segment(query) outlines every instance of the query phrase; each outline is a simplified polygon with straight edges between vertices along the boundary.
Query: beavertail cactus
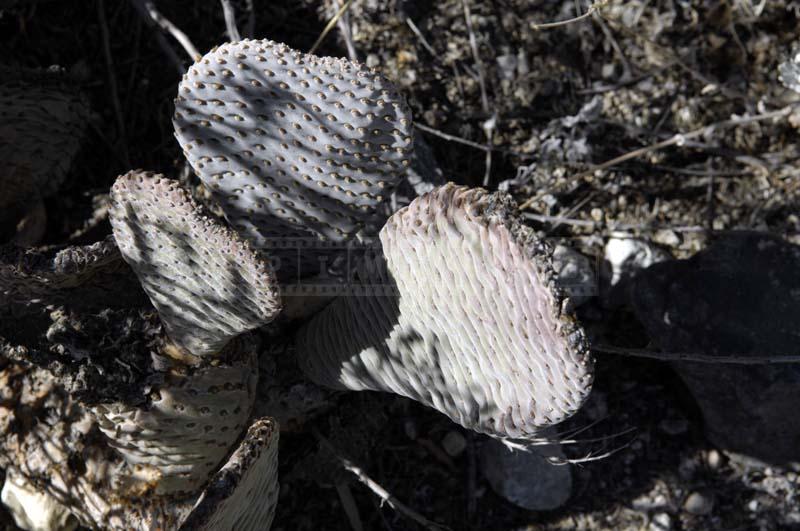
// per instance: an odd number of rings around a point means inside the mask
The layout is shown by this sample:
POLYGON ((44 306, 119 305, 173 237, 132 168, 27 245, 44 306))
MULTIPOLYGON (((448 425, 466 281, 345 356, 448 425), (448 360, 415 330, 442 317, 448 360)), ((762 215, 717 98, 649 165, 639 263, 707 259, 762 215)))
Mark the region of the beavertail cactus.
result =
POLYGON ((82 97, 64 81, 63 76, 57 72, 18 71, 7 68, 0 68, 0 158, 3 162, 3 170, 0 174, 0 222, 10 222, 8 215, 21 215, 39 199, 55 193, 63 181, 80 144, 88 115, 88 110, 82 97))
POLYGON ((106 240, 89 245, 68 247, 55 250, 27 249, 11 245, 0 246, 0 314, 11 312, 17 315, 39 310, 46 305, 62 304, 85 308, 104 308, 135 304, 146 300, 135 277, 123 260, 113 239, 109 236, 106 240), (79 288, 80 296, 75 295, 79 288))
POLYGON ((198 368, 180 368, 162 357, 163 371, 154 373, 149 380, 148 404, 132 405, 120 401, 101 404, 91 407, 101 431, 108 437, 109 445, 119 451, 132 468, 130 482, 149 483, 155 494, 190 494, 202 487, 219 466, 246 426, 255 398, 257 378, 257 365, 254 346, 251 341, 243 339, 231 342, 227 348, 230 361, 198 368))
MULTIPOLYGON (((270 240, 301 237, 344 242, 360 231, 373 232, 384 223, 380 208, 408 166, 413 142, 410 113, 391 83, 378 73, 352 61, 306 55, 268 40, 248 40, 219 46, 193 65, 179 86, 174 122, 177 138, 192 166, 218 202, 229 222, 259 248, 281 246, 270 240)), ((297 249, 280 254, 296 263, 297 249)))
POLYGON ((235 233, 220 223, 204 215, 202 210, 177 182, 149 172, 135 171, 118 178, 111 191, 112 204, 109 213, 115 237, 124 258, 132 267, 157 310, 171 340, 193 356, 205 357, 215 355, 235 336, 271 321, 280 311, 280 298, 273 271, 268 261, 235 233))
POLYGON ((255 531, 268 530, 271 526, 278 500, 278 453, 279 431, 277 423, 273 419, 262 418, 255 421, 248 429, 242 442, 219 472, 213 477, 188 516, 183 521, 181 530, 215 531, 220 530, 255 531))
POLYGON ((448 184, 420 197, 392 216, 380 233, 381 251, 376 258, 366 261, 358 271, 363 295, 338 298, 298 333, 298 355, 302 369, 317 383, 344 389, 389 391, 417 400, 440 411, 467 428, 499 437, 530 437, 540 429, 562 421, 577 410, 588 395, 592 380, 592 363, 582 329, 565 310, 567 300, 555 284, 551 250, 514 217, 515 205, 507 196, 448 184))
POLYGON ((72 400, 49 371, 6 362, 2 356, 19 349, 0 344, 0 427, 0 467, 44 492, 69 510, 87 527, 112 530, 193 529, 234 529, 248 531, 268 529, 277 501, 277 473, 278 429, 274 420, 265 418, 253 422, 224 464, 215 472, 203 491, 184 495, 156 496, 146 483, 129 483, 130 466, 97 437, 91 415, 72 400))

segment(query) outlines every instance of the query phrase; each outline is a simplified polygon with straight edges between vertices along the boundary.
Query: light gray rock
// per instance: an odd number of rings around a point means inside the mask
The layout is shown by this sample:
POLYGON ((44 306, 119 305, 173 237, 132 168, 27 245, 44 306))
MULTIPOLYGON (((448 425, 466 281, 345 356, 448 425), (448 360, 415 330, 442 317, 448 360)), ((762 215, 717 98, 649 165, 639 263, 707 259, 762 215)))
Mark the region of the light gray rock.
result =
POLYGON ((672 258, 667 252, 646 241, 629 237, 623 234, 619 236, 613 236, 607 241, 604 251, 604 257, 611 267, 611 274, 610 285, 615 286, 624 278, 641 269, 647 268, 653 264, 672 258))
POLYGON ((691 514, 700 516, 708 514, 712 512, 714 504, 711 496, 707 494, 699 492, 692 492, 684 502, 683 507, 685 511, 691 514))
POLYGON ((548 462, 549 457, 564 458, 560 446, 529 446, 527 450, 511 450, 502 441, 495 439, 485 439, 481 452, 481 471, 495 492, 515 505, 531 511, 544 511, 558 509, 569 499, 572 489, 572 475, 569 465, 555 465, 548 462))
POLYGON ((574 308, 579 306, 598 294, 598 285, 596 273, 591 259, 568 246, 562 245, 555 245, 553 256, 553 267, 557 275, 559 285, 569 298, 568 308, 574 308))

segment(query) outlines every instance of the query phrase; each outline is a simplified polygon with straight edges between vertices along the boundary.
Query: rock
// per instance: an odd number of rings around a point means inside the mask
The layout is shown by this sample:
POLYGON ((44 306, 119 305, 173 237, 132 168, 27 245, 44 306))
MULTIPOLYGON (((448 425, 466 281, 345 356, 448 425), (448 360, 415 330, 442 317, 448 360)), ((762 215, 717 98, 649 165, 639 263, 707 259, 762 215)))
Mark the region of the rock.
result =
POLYGON ((675 436, 685 433, 688 429, 689 423, 685 418, 667 418, 658 423, 659 429, 668 435, 675 436))
POLYGON ((456 431, 449 431, 442 440, 441 444, 447 454, 453 457, 458 457, 463 453, 467 445, 466 440, 462 434, 456 431))
POLYGON ((579 306, 598 294, 598 284, 595 271, 589 258, 571 248, 564 245, 555 245, 553 259, 553 266, 557 274, 560 287, 565 290, 569 297, 568 307, 573 308, 579 306))
POLYGON ((483 444, 481 455, 481 468, 484 476, 496 493, 517 506, 534 511, 554 510, 563 505, 570 498, 572 487, 571 467, 564 465, 553 465, 546 458, 551 457, 564 457, 560 446, 529 446, 527 450, 510 450, 502 441, 494 439, 486 439, 483 444))
POLYGON ((604 251, 604 257, 611 267, 611 274, 610 285, 615 286, 623 279, 641 269, 646 268, 656 263, 671 259, 669 253, 646 241, 628 237, 623 233, 618 236, 613 236, 607 241, 604 251))
POLYGON ((713 509, 713 498, 706 494, 699 492, 692 492, 684 502, 683 507, 685 511, 691 514, 699 516, 710 514, 713 509))
POLYGON ((722 457, 720 453, 716 450, 712 448, 707 454, 706 458, 707 464, 711 470, 716 470, 721 466, 722 462, 722 457))
POLYGON ((12 515, 17 526, 27 531, 71 531, 77 528, 77 519, 62 505, 51 496, 34 488, 22 477, 8 471, 0 498, 10 514, 12 515))
MULTIPOLYGON (((708 248, 687 260, 658 263, 637 274, 630 291, 631 301, 635 314, 645 327, 652 342, 665 351, 739 357, 778 357, 797 353, 797 331, 800 312, 800 247, 773 236, 755 233, 736 233, 720 238, 708 248)), ((797 391, 800 386, 800 364, 750 364, 675 362, 671 364, 686 383, 701 408, 708 439, 721 449, 746 455, 768 463, 787 464, 800 461, 800 418, 797 414, 797 391)))
POLYGON ((436 160, 432 149, 422 136, 418 134, 414 136, 414 151, 412 156, 411 163, 406 172, 406 179, 408 184, 413 188, 414 192, 417 196, 428 192, 437 186, 445 184, 446 180, 442 171, 436 160))
POLYGON ((658 513, 653 516, 650 523, 649 528, 650 531, 668 531, 672 529, 672 524, 670 514, 661 512, 663 513, 658 513))

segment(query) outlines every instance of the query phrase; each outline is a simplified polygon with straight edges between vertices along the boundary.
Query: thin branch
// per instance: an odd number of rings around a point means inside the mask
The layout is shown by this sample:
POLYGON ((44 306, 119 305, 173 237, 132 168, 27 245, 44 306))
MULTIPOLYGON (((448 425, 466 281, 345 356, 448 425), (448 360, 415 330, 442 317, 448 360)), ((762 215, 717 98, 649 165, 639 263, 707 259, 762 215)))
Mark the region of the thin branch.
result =
POLYGON ((255 15, 254 0, 245 0, 245 8, 248 14, 247 21, 245 28, 245 36, 248 38, 255 38, 255 15))
MULTIPOLYGON (((343 15, 338 19, 337 25, 342 35, 348 54, 348 58, 354 62, 358 61, 358 55, 353 41, 352 32, 352 28, 350 22, 349 11, 345 11, 343 15)), ((338 0, 340 4, 344 0, 338 0)))
POLYGON ((789 105, 777 110, 748 117, 737 117, 705 126, 686 133, 679 133, 659 142, 634 150, 595 166, 574 176, 577 179, 590 175, 596 171, 606 169, 621 163, 670 146, 684 146, 687 141, 712 134, 716 130, 789 116, 794 109, 795 105, 789 105))
MULTIPOLYGON (((521 215, 525 218, 544 223, 558 224, 562 224, 592 228, 597 227, 600 223, 593 221, 569 218, 560 216, 554 216, 542 215, 525 212, 521 215)), ((520 209, 528 208, 527 201, 520 206, 520 209)))
POLYGON ((482 108, 487 115, 490 114, 489 109, 489 103, 486 89, 483 63, 480 58, 477 42, 473 28, 468 0, 462 0, 462 4, 468 33, 468 39, 477 70, 479 83, 481 94, 482 108))
POLYGON ((468 0, 462 0, 464 15, 468 32, 468 38, 471 50, 475 63, 481 96, 482 107, 485 114, 491 117, 481 125, 486 137, 485 162, 485 169, 483 181, 483 186, 488 186, 491 177, 492 161, 492 151, 491 146, 494 132, 497 122, 497 112, 492 113, 490 109, 488 96, 486 88, 485 71, 484 66, 480 58, 478 46, 472 23, 471 12, 469 6, 468 0))
POLYGON ((410 17, 405 17, 406 23, 412 31, 417 37, 422 45, 432 56, 437 57, 438 55, 419 29, 410 17))
POLYGON ((428 133, 439 137, 449 141, 458 143, 477 149, 484 151, 491 150, 492 148, 475 142, 440 131, 415 121, 414 127, 428 133))
POLYGON ((746 355, 713 355, 697 353, 659 352, 649 350, 618 347, 607 345, 596 345, 591 348, 598 352, 621 355, 631 357, 637 357, 667 361, 697 362, 701 363, 720 364, 758 365, 773 364, 787 364, 800 363, 800 355, 769 355, 765 356, 759 355, 754 356, 746 355))
POLYGON ((592 16, 592 14, 606 6, 608 0, 601 0, 592 4, 587 11, 587 12, 579 16, 566 20, 549 23, 538 24, 534 23, 530 23, 530 28, 534 30, 552 29, 584 20, 592 16))
POLYGON ((117 130, 119 137, 118 144, 121 145, 122 157, 126 167, 130 167, 129 152, 128 154, 126 129, 121 107, 116 77, 114 70, 113 58, 111 54, 109 32, 105 12, 104 0, 98 0, 96 4, 100 26, 103 45, 103 49, 112 101, 117 126, 117 130))
POLYGON ((221 2, 226 28, 226 32, 231 42, 237 42, 242 39, 236 24, 236 16, 234 8, 230 1, 231 0, 220 0, 221 2))
POLYGON ((497 146, 489 145, 485 145, 443 132, 420 123, 414 123, 414 127, 422 131, 449 141, 465 145, 483 151, 487 151, 488 150, 503 153, 520 157, 526 157, 530 158, 532 154, 497 146))
MULTIPOLYGON (((185 72, 185 67, 182 60, 178 56, 178 55, 172 47, 167 41, 164 35, 161 31, 157 31, 155 35, 159 46, 164 52, 175 67, 179 76, 182 76, 185 72)), ((142 4, 136 0, 131 0, 132 3, 135 9, 140 16, 140 20, 144 20, 150 28, 155 28, 156 24, 150 16, 142 4)))
POLYGON ((314 429, 313 432, 315 436, 323 446, 327 448, 340 462, 344 469, 354 474, 359 481, 366 486, 385 503, 402 515, 414 521, 418 524, 430 531, 438 531, 449 530, 449 528, 440 524, 431 521, 401 502, 351 461, 341 455, 328 439, 323 436, 318 430, 314 429))
POLYGON ((337 23, 338 21, 344 14, 349 8, 353 1, 354 0, 347 0, 341 7, 334 16, 328 23, 323 30, 311 48, 309 52, 311 54, 315 53, 315 52, 324 39, 331 30, 337 23))
POLYGON ((155 25, 171 35, 184 49, 193 62, 200 59, 201 55, 186 34, 179 29, 156 9, 154 2, 147 0, 130 0, 138 11, 150 25, 155 25))

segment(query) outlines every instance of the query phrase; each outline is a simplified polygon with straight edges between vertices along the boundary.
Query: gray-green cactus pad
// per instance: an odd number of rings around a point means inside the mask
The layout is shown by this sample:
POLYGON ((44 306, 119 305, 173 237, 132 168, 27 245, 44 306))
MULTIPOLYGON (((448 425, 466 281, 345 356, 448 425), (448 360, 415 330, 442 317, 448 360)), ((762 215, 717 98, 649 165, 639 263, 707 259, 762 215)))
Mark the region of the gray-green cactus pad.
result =
POLYGON ((109 213, 115 237, 125 260, 131 265, 158 312, 170 338, 178 345, 196 356, 208 356, 219 352, 232 337, 270 322, 280 310, 280 298, 274 274, 267 260, 234 232, 217 221, 205 216, 200 208, 177 182, 148 172, 134 171, 118 178, 111 191, 112 204, 109 213))
POLYGON ((164 373, 151 376, 150 401, 145 407, 119 402, 96 405, 91 408, 100 430, 107 436, 110 446, 121 453, 131 468, 131 480, 150 484, 154 494, 190 494, 199 490, 216 470, 244 430, 255 399, 257 376, 257 363, 253 341, 232 341, 227 350, 235 349, 233 361, 189 370, 188 374, 181 374, 167 368, 164 373))
POLYGON ((293 237, 320 238, 336 241, 345 241, 360 230, 375 232, 384 222, 379 209, 406 170, 413 142, 410 113, 391 83, 375 71, 343 59, 324 58, 303 54, 282 44, 264 40, 247 40, 219 46, 192 66, 180 85, 174 120, 176 135, 190 163, 221 207, 230 223, 259 248, 275 245, 274 241, 293 237))
POLYGON ((269 418, 260 418, 251 425, 243 440, 220 471, 213 477, 182 525, 181 530, 224 531, 268 531, 273 520, 279 494, 278 475, 278 452, 279 430, 276 422, 269 418))
POLYGON ((80 143, 88 114, 84 99, 55 72, 17 71, 0 67, 0 156, 3 163, 3 170, 0 174, 0 220, 10 210, 23 210, 36 199, 54 193, 62 183, 80 143))
POLYGON ((566 300, 555 284, 551 251, 514 217, 516 206, 507 196, 448 184, 422 196, 392 216, 379 235, 383 251, 372 261, 363 265, 358 274, 364 285, 364 295, 341 296, 298 333, 298 355, 302 369, 316 382, 339 388, 388 391, 413 398, 442 412, 465 427, 496 436, 527 437, 546 426, 560 422, 576 411, 587 397, 591 387, 593 366, 582 329, 564 309, 566 300))

